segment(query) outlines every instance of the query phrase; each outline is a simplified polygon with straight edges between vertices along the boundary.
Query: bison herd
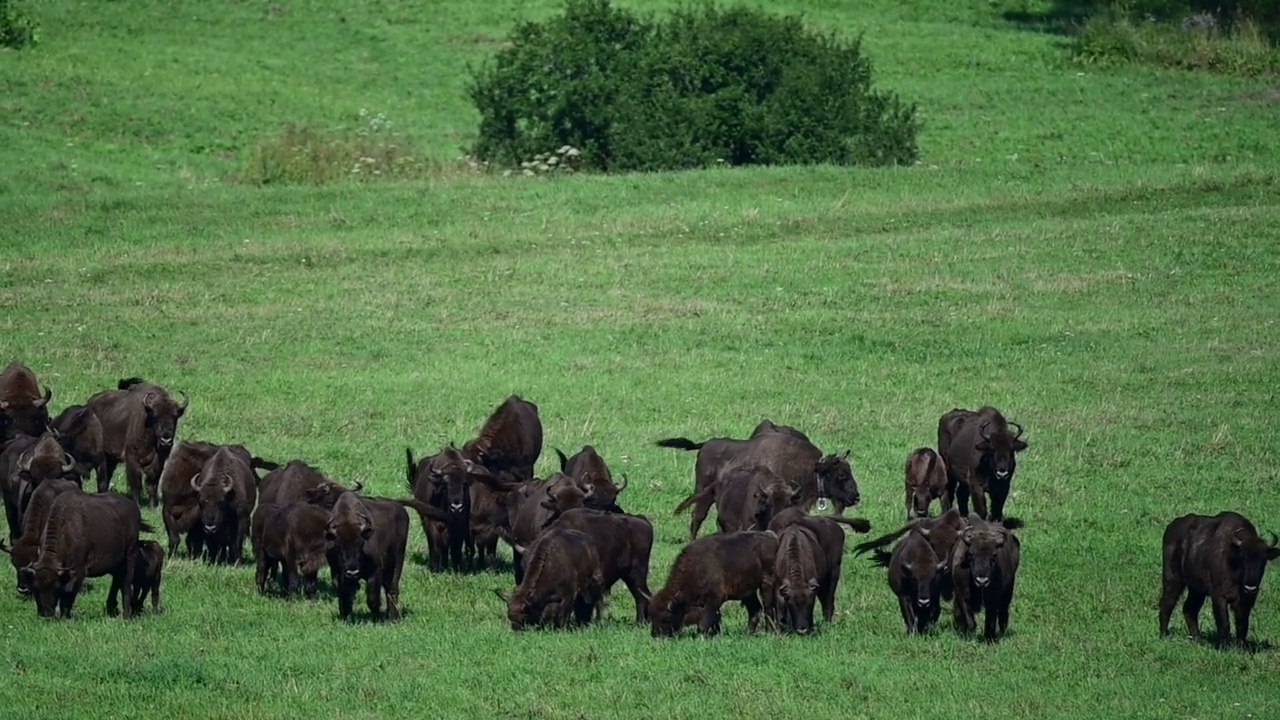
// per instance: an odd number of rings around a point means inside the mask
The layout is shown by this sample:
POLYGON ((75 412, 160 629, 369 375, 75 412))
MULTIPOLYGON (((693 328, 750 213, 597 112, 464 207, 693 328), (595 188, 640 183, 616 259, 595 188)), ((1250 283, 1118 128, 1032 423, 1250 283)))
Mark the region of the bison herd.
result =
MULTIPOLYGON (((513 550, 514 589, 500 591, 512 629, 584 625, 600 618, 611 589, 621 580, 635 601, 635 622, 649 624, 654 637, 672 636, 688 625, 707 635, 719 632, 725 603, 741 602, 751 633, 761 624, 802 634, 815 630, 815 608, 831 623, 844 554, 845 527, 867 534, 871 523, 842 515, 861 500, 848 453, 824 453, 799 429, 763 420, 747 438, 662 439, 660 447, 696 452, 693 490, 675 511, 691 510, 689 541, 677 554, 664 585, 654 593, 648 583, 654 529, 647 517, 622 510, 626 476, 617 483, 607 463, 590 444, 568 458, 557 449, 561 470, 541 479, 533 473, 544 446, 537 405, 514 395, 502 401, 469 441, 417 458, 406 448, 406 498, 371 497, 359 485, 345 486, 299 459, 280 464, 257 457, 242 445, 175 439, 190 398, 139 378, 128 378, 51 417, 49 391, 20 360, 0 371, 0 484, 10 536, 0 547, 12 557, 19 592, 33 597, 39 616, 69 615, 86 578, 111 576, 106 611, 128 617, 142 610, 147 597, 159 611, 164 560, 180 550, 211 562, 240 563, 249 539, 258 592, 268 594, 273 579, 286 597, 318 595, 318 574, 327 565, 341 617, 350 619, 361 583, 373 619, 400 618, 400 581, 409 543, 411 509, 420 519, 427 542, 427 562, 431 571, 497 569, 500 540, 513 550), (139 537, 155 530, 139 515, 143 498, 162 518, 169 547, 139 537), (123 463, 128 494, 109 492, 114 469, 123 463), (713 507, 719 532, 699 538, 699 530, 713 507), (92 473, 96 492, 82 490, 92 473)), ((936 447, 911 450, 904 466, 904 524, 893 532, 855 546, 884 566, 907 633, 926 631, 939 620, 943 600, 951 601, 954 628, 966 634, 976 631, 976 614, 983 613, 985 639, 996 639, 1007 630, 1021 554, 1017 520, 1004 516, 1019 453, 1027 448, 1022 428, 993 407, 951 410, 939 418, 936 447)), ((1229 614, 1234 614, 1237 640, 1244 642, 1266 564, 1280 555, 1275 534, 1266 543, 1246 518, 1226 511, 1216 516, 1188 515, 1172 520, 1164 533, 1160 634, 1167 634, 1172 609, 1185 592, 1183 612, 1191 636, 1199 638, 1198 612, 1210 600, 1220 645, 1230 642, 1229 614)))

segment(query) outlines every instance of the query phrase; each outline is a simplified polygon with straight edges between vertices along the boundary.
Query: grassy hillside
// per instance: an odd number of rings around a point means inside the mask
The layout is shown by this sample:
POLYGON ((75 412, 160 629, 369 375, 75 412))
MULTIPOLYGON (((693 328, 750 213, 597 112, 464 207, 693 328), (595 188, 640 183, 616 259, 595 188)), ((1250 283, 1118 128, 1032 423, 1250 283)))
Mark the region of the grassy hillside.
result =
MULTIPOLYGON (((303 458, 341 479, 361 478, 374 493, 403 495, 403 447, 423 452, 469 436, 499 400, 515 391, 539 404, 548 442, 539 470, 588 441, 632 481, 621 502, 656 522, 652 588, 658 589, 687 534, 687 518, 670 514, 692 485, 693 455, 652 446, 658 437, 744 435, 762 416, 802 427, 827 451, 850 448, 864 503, 852 511, 885 532, 901 521, 901 464, 911 448, 934 443, 937 417, 950 408, 995 403, 1028 429, 1009 512, 1028 522, 1010 636, 995 647, 956 637, 947 617, 933 636, 906 638, 882 570, 847 555, 835 623, 814 638, 746 637, 741 607, 726 606, 723 637, 657 642, 629 622, 631 601, 619 585, 606 623, 577 633, 511 633, 493 589, 511 587, 510 575, 431 575, 418 555, 406 567, 400 625, 339 624, 334 599, 290 604, 255 594, 251 571, 171 559, 164 588, 167 612, 127 623, 103 617, 107 579, 93 580, 70 622, 42 621, 4 579, 0 599, 0 704, 6 716, 263 717, 946 717, 999 710, 1013 717, 1271 717, 1280 713, 1275 684, 1280 592, 1266 580, 1252 625, 1258 651, 1225 653, 1156 635, 1160 532, 1176 514, 1238 509, 1267 529, 1280 527, 1280 474, 1273 459, 1280 336, 1280 126, 1272 88, 1237 79, 1141 70, 1096 74, 1066 64, 1055 37, 1003 25, 992 3, 873 2, 807 6, 813 24, 865 35, 881 83, 922 104, 921 166, 894 170, 780 169, 530 180, 448 174, 414 183, 261 189, 228 183, 255 142, 288 122, 352 127, 361 108, 384 113, 440 161, 456 157, 475 123, 463 96, 466 66, 492 51, 514 19, 552 13, 555 4, 379 2, 348 8, 326 3, 37 3, 45 44, 0 57, 0 335, 54 389, 56 409, 134 374, 192 395, 180 436, 242 442, 271 459, 303 458)), ((415 518, 411 549, 426 551, 415 518)))

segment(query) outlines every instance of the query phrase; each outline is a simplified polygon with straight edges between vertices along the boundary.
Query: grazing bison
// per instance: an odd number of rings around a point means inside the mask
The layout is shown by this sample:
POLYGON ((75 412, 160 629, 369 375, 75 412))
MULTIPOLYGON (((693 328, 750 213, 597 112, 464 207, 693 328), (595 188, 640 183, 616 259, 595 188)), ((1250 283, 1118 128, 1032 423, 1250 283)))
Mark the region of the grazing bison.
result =
POLYGON ((294 502, 289 504, 259 504, 251 518, 251 540, 256 566, 256 585, 259 593, 266 593, 269 574, 276 574, 286 597, 296 597, 301 579, 306 597, 315 597, 318 592, 318 572, 326 565, 331 547, 325 533, 331 511, 319 505, 302 502, 294 502))
POLYGON ((24 567, 34 562, 38 555, 41 537, 54 499, 59 495, 66 492, 81 492, 79 485, 69 480, 53 479, 42 482, 32 495, 23 517, 23 532, 16 540, 10 552, 13 565, 18 574, 18 592, 29 595, 30 589, 26 584, 20 571, 24 567))
POLYGON ((926 535, 916 532, 910 532, 893 548, 888 567, 888 583, 898 600, 902 617, 907 633, 925 632, 940 616, 940 598, 944 576, 947 572, 947 557, 940 558, 935 552, 926 535))
POLYGON ((224 561, 237 565, 242 559, 244 541, 250 530, 251 514, 257 498, 257 479, 251 468, 248 453, 241 447, 221 446, 203 466, 200 472, 190 478, 191 487, 198 495, 199 515, 209 563, 224 561))
POLYGON ((42 396, 36 375, 20 360, 13 360, 0 374, 0 443, 21 434, 38 436, 45 432, 49 422, 48 405, 53 392, 45 386, 42 396))
POLYGON ((766 468, 738 468, 727 470, 715 484, 683 501, 675 510, 677 514, 693 504, 693 527, 700 527, 713 502, 717 509, 717 526, 721 532, 767 529, 774 514, 800 504, 803 492, 800 486, 789 482, 766 468))
POLYGON ((508 514, 511 519, 511 527, 507 539, 512 545, 515 580, 518 585, 523 577, 523 556, 526 548, 530 547, 549 521, 557 515, 575 508, 586 507, 595 489, 589 486, 583 488, 563 473, 555 473, 544 481, 533 480, 525 483, 518 489, 508 495, 508 514))
POLYGON ((352 491, 341 495, 331 511, 324 535, 330 546, 328 557, 338 598, 340 618, 353 620, 353 602, 362 579, 366 584, 366 602, 374 621, 382 619, 382 593, 386 594, 386 619, 393 622, 400 618, 399 598, 400 584, 408 538, 409 517, 404 506, 398 502, 379 498, 362 498, 352 491))
POLYGON ((587 502, 587 506, 594 509, 615 512, 624 512, 617 504, 617 497, 627 487, 628 481, 624 474, 622 486, 615 484, 607 464, 592 445, 585 445, 581 450, 567 459, 562 451, 555 449, 560 460, 561 472, 571 478, 581 487, 591 486, 594 490, 594 494, 587 502))
POLYGON ((838 580, 838 570, 833 578, 819 539, 816 534, 802 524, 794 523, 784 528, 778 535, 778 546, 774 569, 776 588, 776 617, 783 628, 805 635, 814 630, 813 612, 818 596, 823 598, 824 611, 833 605, 835 585, 838 580))
POLYGON ((428 542, 429 567, 434 571, 442 571, 448 567, 461 572, 466 566, 463 559, 464 546, 469 559, 474 559, 475 551, 471 527, 471 513, 472 485, 476 480, 501 493, 514 489, 516 485, 501 481, 486 468, 467 458, 461 450, 448 445, 435 455, 425 457, 415 463, 411 449, 406 447, 406 479, 414 497, 421 502, 446 511, 448 522, 433 521, 425 523, 424 529, 428 542))
POLYGON ((153 612, 163 612, 160 590, 165 559, 165 551, 156 541, 140 540, 137 547, 136 554, 132 602, 134 614, 141 613, 144 602, 149 594, 153 612))
MULTIPOLYGON (((199 491, 192 484, 192 477, 200 474, 206 463, 223 447, 230 448, 253 469, 277 469, 276 464, 251 455, 242 445, 222 445, 201 441, 186 440, 178 444, 166 463, 159 481, 162 498, 162 508, 161 513, 168 535, 170 555, 176 555, 180 535, 186 532, 186 543, 189 556, 195 558, 203 552, 205 542, 203 526, 200 520, 199 491)), ((265 489, 267 484, 264 479, 262 484, 265 489)))
POLYGON ((653 638, 674 635, 684 623, 689 606, 702 606, 702 615, 698 623, 700 634, 713 635, 719 631, 720 608, 726 601, 740 600, 748 613, 748 633, 755 633, 765 602, 772 615, 775 561, 778 549, 778 536, 772 532, 745 531, 725 534, 715 534, 692 541, 682 549, 676 557, 666 583, 651 599, 650 607, 653 638))
POLYGON ((88 407, 81 405, 70 405, 51 421, 50 427, 65 450, 75 462, 74 471, 78 482, 82 485, 92 472, 97 472, 97 487, 99 492, 105 492, 107 488, 101 473, 104 459, 104 438, 102 425, 96 414, 88 407))
MULTIPOLYGON (((782 561, 782 533, 792 526, 801 527, 811 533, 817 542, 817 553, 814 560, 816 573, 813 577, 817 582, 816 589, 808 586, 802 587, 794 579, 787 591, 786 603, 779 602, 778 613, 784 625, 788 622, 784 616, 783 604, 792 609, 800 608, 808 619, 807 627, 812 627, 813 593, 821 604, 824 622, 832 622, 835 611, 835 598, 842 568, 845 534, 840 525, 848 525, 854 532, 868 533, 872 526, 866 519, 832 516, 812 516, 798 508, 789 508, 773 516, 767 529, 779 534, 780 544, 777 567, 782 561), (806 598, 806 587, 810 593, 806 598)), ((779 583, 783 583, 789 576, 774 570, 779 583)))
POLYGON ((587 508, 575 508, 559 514, 548 523, 547 528, 566 528, 580 531, 590 538, 599 560, 601 575, 601 591, 606 597, 617 580, 622 580, 632 595, 636 606, 635 620, 639 623, 647 623, 649 619, 649 598, 652 594, 647 584, 653 539, 653 525, 645 516, 601 511, 587 508))
POLYGON ((21 436, 6 444, 0 454, 0 494, 2 492, 11 543, 23 532, 23 515, 33 492, 42 483, 54 479, 73 478, 74 460, 65 452, 53 433, 46 432, 39 437, 21 436))
POLYGON ((1016 423, 1008 422, 1000 411, 990 406, 985 406, 976 411, 956 408, 941 416, 938 427, 938 451, 944 461, 948 479, 947 490, 943 496, 943 510, 949 510, 957 501, 962 515, 969 514, 969 496, 973 495, 974 511, 983 519, 1001 521, 1016 466, 1016 453, 1027 449, 1027 443, 1021 439, 1023 428, 1016 423), (988 516, 986 495, 991 494, 991 510, 988 516), (1016 428, 1016 433, 1010 431, 1010 426, 1016 428))
POLYGON ((558 526, 542 533, 528 550, 528 560, 523 579, 509 596, 498 595, 507 603, 508 617, 513 631, 548 623, 557 628, 565 628, 572 617, 580 626, 589 623, 593 615, 599 615, 602 598, 603 577, 600 568, 600 559, 589 536, 578 530, 558 526))
MULTIPOLYGON (((697 450, 694 496, 715 486, 716 481, 733 469, 758 467, 770 470, 783 479, 802 488, 798 505, 807 510, 820 500, 831 499, 835 505, 837 515, 860 501, 857 484, 848 461, 849 452, 825 455, 799 431, 770 423, 775 429, 767 429, 746 440, 715 438, 697 444, 685 438, 671 438, 658 441, 658 446, 686 450, 697 450)), ((695 513, 691 519, 690 538, 695 539, 703 518, 695 513)))
POLYGON ((1231 641, 1228 611, 1235 615, 1236 641, 1243 645, 1247 640, 1250 613, 1256 601, 1267 563, 1280 557, 1280 550, 1274 532, 1270 545, 1262 540, 1251 522, 1236 512, 1223 512, 1213 516, 1190 514, 1179 517, 1170 522, 1163 535, 1162 594, 1159 605, 1160 635, 1167 636, 1172 611, 1182 593, 1187 592, 1183 613, 1190 636, 1196 641, 1201 637, 1198 616, 1206 598, 1211 600, 1218 648, 1226 648, 1231 641))
POLYGON ((509 473, 520 480, 533 479, 535 465, 541 453, 543 441, 543 429, 536 405, 515 395, 511 395, 498 405, 482 426, 477 436, 464 444, 462 452, 466 458, 484 467, 496 476, 502 473, 509 473))
POLYGON ((945 463, 937 452, 930 448, 921 447, 911 452, 908 456, 905 466, 905 502, 907 519, 929 517, 929 507, 933 500, 942 498, 947 489, 948 479, 945 463))
POLYGON ((116 616, 119 606, 117 593, 123 594, 125 619, 133 614, 132 595, 140 530, 152 530, 141 521, 137 503, 115 493, 89 494, 65 492, 54 498, 42 536, 37 559, 20 570, 23 580, 31 589, 40 617, 51 617, 58 611, 64 617, 70 617, 73 604, 86 579, 110 574, 112 579, 106 605, 108 615, 116 616))
POLYGON ((124 463, 130 497, 140 504, 145 482, 152 509, 158 505, 158 486, 163 467, 172 449, 178 423, 190 401, 184 391, 182 404, 175 402, 164 388, 137 378, 120 380, 117 389, 102 391, 91 396, 86 403, 97 415, 102 424, 104 436, 104 460, 99 477, 99 488, 105 491, 118 464, 124 463))
POLYGON ((992 641, 1007 631, 1010 609, 1020 557, 1020 542, 1009 529, 1001 525, 984 521, 975 514, 970 514, 951 555, 950 564, 954 585, 953 615, 956 628, 966 635, 976 628, 974 613, 980 609, 985 613, 985 639, 992 641))

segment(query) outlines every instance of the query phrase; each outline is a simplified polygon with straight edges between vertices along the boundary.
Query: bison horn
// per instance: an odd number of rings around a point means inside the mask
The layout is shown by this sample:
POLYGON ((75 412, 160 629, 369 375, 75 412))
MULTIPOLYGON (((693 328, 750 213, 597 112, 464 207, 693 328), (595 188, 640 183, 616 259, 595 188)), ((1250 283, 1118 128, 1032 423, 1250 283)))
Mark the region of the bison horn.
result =
POLYGON ((200 473, 196 473, 198 474, 193 475, 190 481, 191 486, 193 489, 198 491, 200 487, 200 473))
POLYGON ((189 403, 189 397, 185 391, 179 391, 183 399, 182 403, 178 407, 180 413, 184 411, 188 407, 189 403))
POLYGON ((851 449, 846 449, 842 454, 838 455, 838 459, 843 460, 847 460, 851 452, 851 449))
POLYGON ((51 399, 52 395, 52 391, 48 386, 44 386, 44 393, 43 397, 37 399, 32 402, 32 407, 37 409, 45 407, 51 399))
POLYGON ((626 489, 629 481, 627 475, 624 473, 622 476, 622 484, 616 488, 619 493, 626 489))
POLYGON ((144 396, 143 403, 144 407, 150 409, 153 407, 156 397, 156 391, 150 391, 144 396))
POLYGON ((352 488, 351 492, 358 493, 362 491, 364 486, 359 480, 355 480, 353 484, 353 488, 352 488))
POLYGON ((930 535, 933 529, 918 526, 916 529, 919 534, 927 539, 930 535))
POLYGON ((73 458, 69 454, 64 452, 65 464, 61 468, 61 472, 66 473, 70 472, 75 466, 75 462, 73 458))
POLYGON ((984 440, 990 440, 986 430, 990 423, 991 422, 984 422, 979 429, 979 433, 980 437, 984 440))
POLYGON ((547 482, 545 490, 545 494, 550 498, 554 499, 554 495, 552 493, 552 484, 547 482))
POLYGON ((1007 424, 1015 428, 1016 428, 1015 439, 1020 438, 1023 433, 1023 427, 1019 424, 1015 422, 1010 422, 1007 424))
POLYGON ((18 466, 19 471, 24 472, 29 472, 31 464, 33 459, 32 454, 29 452, 20 456, 18 466))
POLYGON ((1280 545, 1280 539, 1275 532, 1270 532, 1271 540, 1269 547, 1274 548, 1280 545))

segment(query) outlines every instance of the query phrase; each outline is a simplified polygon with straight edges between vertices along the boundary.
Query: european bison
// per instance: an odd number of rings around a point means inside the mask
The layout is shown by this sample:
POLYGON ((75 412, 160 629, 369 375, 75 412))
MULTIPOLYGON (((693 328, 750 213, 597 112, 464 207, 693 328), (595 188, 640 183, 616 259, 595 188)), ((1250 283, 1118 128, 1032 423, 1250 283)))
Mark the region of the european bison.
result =
POLYGON ((942 498, 947 489, 948 479, 945 462, 937 452, 930 448, 923 447, 912 451, 908 456, 905 466, 905 502, 907 519, 929 517, 929 508, 933 500, 942 498))
POLYGON ((1211 600, 1218 648, 1226 648, 1231 642, 1228 609, 1235 615, 1236 641, 1243 646, 1247 640, 1250 613, 1256 601, 1267 563, 1280 557, 1280 550, 1274 532, 1270 545, 1262 540, 1251 522, 1236 512, 1222 512, 1214 516, 1190 514, 1179 517, 1170 522, 1163 535, 1162 592, 1159 607, 1160 636, 1168 636, 1171 612, 1182 593, 1187 592, 1183 613, 1191 639, 1200 640, 1198 616, 1206 598, 1211 600))
POLYGON ((386 620, 395 621, 401 617, 399 605, 400 584, 408 538, 409 518, 405 507, 396 501, 378 498, 362 498, 352 491, 341 495, 331 511, 324 535, 331 547, 328 557, 338 598, 340 618, 353 620, 353 602, 362 579, 366 582, 366 602, 374 621, 382 619, 382 592, 386 594, 386 620))
POLYGON ((178 423, 190 403, 184 391, 182 404, 175 402, 164 388, 137 378, 126 378, 118 383, 117 389, 102 391, 91 396, 86 403, 97 415, 102 424, 104 436, 104 460, 99 477, 99 487, 103 490, 108 487, 116 466, 124 462, 130 497, 140 504, 144 482, 150 497, 150 507, 158 506, 158 486, 161 473, 172 448, 178 423))
POLYGON ((943 579, 947 572, 947 557, 939 558, 925 535, 918 532, 909 532, 893 549, 888 568, 888 583, 898 600, 903 621, 908 634, 927 631, 940 615, 940 601, 943 579))
POLYGON ((15 359, 0 372, 0 429, 0 444, 18 435, 38 436, 45 432, 49 422, 48 405, 53 392, 46 386, 42 396, 36 375, 24 363, 15 359))
POLYGON ((518 585, 523 577, 523 558, 526 548, 530 547, 550 520, 558 514, 572 509, 586 506, 594 491, 592 487, 581 487, 572 479, 561 473, 555 473, 544 481, 530 480, 508 495, 508 515, 512 520, 508 540, 512 543, 515 581, 518 585))
POLYGON ((20 572, 21 568, 33 563, 38 555, 41 537, 54 499, 59 495, 66 492, 81 492, 79 485, 69 480, 53 479, 42 482, 32 495, 23 517, 23 532, 16 540, 11 550, 5 550, 11 554, 11 560, 15 569, 18 573, 18 591, 23 594, 29 594, 30 588, 26 585, 20 572))
POLYGON ((713 502, 717 509, 717 526, 721 532, 767 529, 774 514, 800 504, 803 492, 801 486, 790 483, 766 468, 748 468, 738 467, 727 470, 716 483, 696 495, 691 496, 678 505, 675 512, 679 513, 693 504, 693 527, 700 527, 713 502))
MULTIPOLYGON (((255 483, 257 479, 256 471, 260 469, 274 470, 279 468, 277 464, 252 455, 241 444, 223 445, 202 441, 185 440, 178 443, 165 465, 159 482, 162 499, 161 515, 168 535, 168 554, 176 555, 181 534, 185 532, 188 555, 194 559, 204 553, 205 541, 203 525, 200 519, 199 491, 191 484, 192 477, 199 474, 205 465, 221 447, 229 447, 255 470, 255 483)), ((266 496, 268 484, 264 479, 259 485, 263 488, 261 495, 266 496)))
POLYGON ((55 498, 42 534, 37 560, 19 570, 24 582, 31 588, 40 617, 51 617, 58 611, 64 617, 70 617, 73 604, 86 579, 111 574, 112 580, 106 604, 107 614, 115 617, 119 606, 117 593, 123 594, 125 619, 133 614, 132 595, 140 530, 152 530, 141 521, 137 503, 120 495, 110 493, 92 494, 65 492, 55 498))
POLYGON ((692 541, 678 553, 665 585, 651 599, 650 607, 653 638, 673 635, 683 626, 688 608, 694 605, 702 606, 702 615, 698 623, 700 634, 713 635, 719 631, 720 608, 726 601, 740 600, 748 614, 748 633, 755 633, 763 609, 773 610, 774 570, 779 538, 772 532, 745 531, 725 534, 715 534, 692 541))
POLYGON ((969 514, 969 496, 973 495, 974 511, 983 519, 1000 521, 1016 467, 1016 453, 1027 449, 1027 443, 1021 439, 1023 428, 1016 423, 1008 422, 1000 411, 990 406, 984 406, 975 412, 957 407, 940 417, 938 428, 938 451, 944 461, 948 476, 948 485, 943 497, 943 510, 950 510, 954 501, 958 503, 962 516, 969 514), (991 509, 989 517, 986 499, 988 491, 991 496, 991 509), (1010 431, 1010 426, 1016 428, 1016 433, 1010 431))
MULTIPOLYGON (((943 562, 944 570, 940 580, 940 591, 943 598, 950 600, 953 596, 953 582, 949 562, 955 546, 960 540, 961 534, 967 526, 967 522, 957 509, 953 508, 942 514, 931 518, 915 518, 897 530, 873 540, 861 543, 854 547, 855 554, 859 555, 874 549, 878 556, 875 562, 884 567, 888 567, 892 558, 891 554, 880 549, 910 532, 914 531, 926 539, 936 556, 943 562)), ((1008 527, 1012 530, 1016 523, 1009 523, 1008 527)))
POLYGON ((821 604, 824 622, 832 622, 835 611, 835 597, 842 569, 845 534, 840 525, 848 525, 854 532, 865 533, 870 531, 871 525, 866 519, 810 515, 798 508, 790 508, 773 516, 767 529, 779 534, 780 545, 775 568, 779 596, 777 612, 783 625, 802 631, 799 627, 813 628, 812 620, 814 595, 821 604), (793 565, 789 560, 783 566, 784 552, 783 532, 792 527, 799 527, 812 534, 817 543, 812 576, 798 579, 789 576, 793 565), (787 612, 803 614, 803 623, 787 617, 787 612), (789 584, 786 595, 782 595, 782 584, 789 584), (806 584, 809 579, 816 580, 816 587, 806 584))
POLYGON ((568 459, 557 447, 556 452, 560 460, 561 472, 571 478, 581 487, 591 486, 594 490, 593 496, 587 500, 587 506, 594 509, 615 512, 624 512, 617 504, 618 495, 627 487, 628 481, 624 474, 622 486, 616 485, 607 464, 592 445, 586 445, 568 459))
POLYGON ((153 612, 163 612, 160 590, 165 559, 165 552, 158 542, 147 540, 139 540, 136 553, 132 603, 134 614, 141 613, 144 602, 149 594, 153 612))
POLYGON ((101 473, 104 459, 104 438, 102 425, 96 414, 88 407, 81 405, 70 405, 51 421, 50 427, 65 450, 75 462, 74 471, 80 484, 87 480, 91 472, 97 472, 97 490, 104 493, 107 489, 101 473))
POLYGON ((294 502, 289 504, 260 504, 254 511, 251 521, 251 541, 256 567, 255 581, 259 593, 266 593, 269 573, 276 575, 286 596, 291 598, 297 595, 301 579, 306 597, 317 596, 318 573, 327 563, 330 544, 325 534, 331 511, 319 505, 302 502, 294 502))
POLYGON ((511 395, 498 405, 482 426, 477 436, 464 444, 462 452, 466 458, 486 468, 495 476, 505 472, 520 480, 533 479, 535 465, 541 453, 543 442, 543 429, 536 404, 521 398, 517 395, 511 395))
POLYGON ((814 630, 813 612, 817 598, 822 596, 824 609, 833 608, 835 586, 838 581, 838 569, 834 578, 826 562, 827 558, 815 533, 803 525, 796 523, 786 527, 778 535, 778 546, 774 569, 776 588, 776 616, 781 626, 801 634, 806 634, 814 630))
POLYGON ((6 444, 0 454, 0 494, 2 492, 11 543, 22 534, 24 512, 32 494, 39 485, 45 481, 67 477, 74 477, 74 461, 62 448, 53 433, 46 432, 39 437, 21 436, 6 444))
POLYGON ((317 505, 327 510, 331 510, 341 495, 347 492, 361 492, 364 486, 357 480, 350 488, 330 479, 317 469, 298 458, 283 465, 272 468, 259 484, 259 501, 263 504, 280 504, 285 505, 297 502, 305 502, 317 505))
MULTIPOLYGON (((848 461, 849 452, 825 455, 801 433, 782 430, 786 426, 775 426, 776 430, 766 430, 747 440, 715 438, 697 444, 685 438, 669 438, 656 442, 658 446, 686 450, 697 450, 694 495, 702 493, 715 485, 716 481, 733 469, 758 467, 770 470, 785 480, 802 488, 798 505, 807 510, 820 500, 830 499, 835 505, 837 515, 860 501, 857 484, 848 461)), ((690 538, 696 538, 702 519, 695 513, 691 519, 690 538)))
POLYGON ((209 563, 221 560, 237 565, 243 557, 243 543, 250 530, 250 517, 257 498, 257 479, 251 468, 249 453, 241 447, 221 446, 203 466, 200 472, 190 478, 191 487, 198 495, 199 515, 209 563))
POLYGON ((985 639, 992 641, 1007 631, 1010 607, 1014 593, 1016 575, 1020 558, 1020 542, 1007 527, 985 521, 971 513, 949 560, 954 583, 954 595, 953 612, 955 625, 961 633, 968 634, 976 628, 975 611, 981 609, 985 614, 985 639))
POLYGON ((589 623, 593 615, 598 615, 602 597, 603 578, 600 568, 600 559, 589 536, 580 531, 567 528, 553 528, 541 534, 528 550, 528 560, 523 579, 509 596, 498 594, 507 604, 509 621, 513 631, 548 623, 557 628, 567 627, 571 617, 581 626, 589 623))
POLYGON ((586 508, 575 508, 562 513, 552 519, 547 526, 549 529, 560 528, 579 530, 590 538, 599 560, 601 573, 601 592, 607 597, 612 587, 618 580, 622 580, 632 595, 636 606, 635 620, 639 623, 647 623, 649 619, 649 598, 652 594, 647 584, 653 539, 653 525, 645 516, 608 512, 586 508))
POLYGON ((463 550, 467 549, 468 558, 475 558, 474 539, 471 532, 471 492, 473 483, 479 481, 498 491, 504 492, 514 488, 513 484, 501 482, 486 468, 465 457, 463 451, 448 445, 435 455, 425 457, 415 463, 411 449, 406 447, 406 479, 415 499, 447 512, 448 522, 425 522, 424 530, 428 541, 429 566, 434 571, 443 571, 447 566, 458 572, 464 569, 463 550))

